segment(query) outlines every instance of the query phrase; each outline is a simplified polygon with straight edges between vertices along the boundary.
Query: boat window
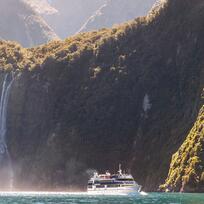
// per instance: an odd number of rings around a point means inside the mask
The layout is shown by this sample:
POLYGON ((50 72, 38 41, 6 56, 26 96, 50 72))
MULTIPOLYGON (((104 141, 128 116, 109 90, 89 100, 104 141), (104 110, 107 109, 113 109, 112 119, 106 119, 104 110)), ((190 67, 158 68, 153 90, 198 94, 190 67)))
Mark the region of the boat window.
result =
POLYGON ((116 180, 123 181, 134 181, 134 179, 130 178, 126 179, 128 178, 119 178, 116 180))
POLYGON ((98 185, 100 186, 96 186, 96 188, 105 188, 105 186, 103 185, 98 185))

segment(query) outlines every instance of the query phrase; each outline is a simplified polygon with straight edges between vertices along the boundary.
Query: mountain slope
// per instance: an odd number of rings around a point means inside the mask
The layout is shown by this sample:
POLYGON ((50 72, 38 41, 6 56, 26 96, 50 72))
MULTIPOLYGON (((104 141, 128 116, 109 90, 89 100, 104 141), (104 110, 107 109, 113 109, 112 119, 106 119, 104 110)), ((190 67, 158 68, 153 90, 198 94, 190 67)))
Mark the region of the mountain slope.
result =
MULTIPOLYGON (((170 0, 161 5, 161 9, 153 10, 149 16, 140 18, 112 29, 103 29, 97 32, 83 33, 67 39, 63 42, 52 42, 46 45, 30 49, 23 48, 16 44, 5 42, 0 42, 0 67, 2 68, 0 76, 1 88, 5 73, 16 72, 11 89, 8 106, 7 133, 8 148, 13 162, 14 172, 14 186, 18 189, 27 189, 31 186, 36 189, 64 189, 85 188, 88 174, 92 169, 116 171, 119 162, 131 172, 137 181, 147 190, 157 190, 158 186, 163 183, 167 174, 172 154, 180 147, 196 120, 199 111, 203 104, 201 96, 204 85, 203 55, 204 51, 203 29, 204 7, 202 0, 170 0)), ((197 187, 191 190, 196 191, 197 187)))
POLYGON ((155 0, 145 0, 147 1, 141 0, 125 0, 127 1, 119 0, 107 0, 87 21, 80 29, 79 32, 84 32, 92 30, 96 30, 102 28, 107 28, 111 27, 115 24, 119 24, 135 18, 141 16, 147 15, 147 14, 150 10, 155 2, 155 0))
POLYGON ((30 8, 27 4, 20 0, 1 0, 0 3, 0 10, 1 14, 0 25, 0 35, 3 39, 8 40, 16 41, 22 44, 23 46, 28 47, 45 43, 53 39, 57 39, 58 38, 56 34, 54 32, 39 15, 36 14, 33 9, 30 8))

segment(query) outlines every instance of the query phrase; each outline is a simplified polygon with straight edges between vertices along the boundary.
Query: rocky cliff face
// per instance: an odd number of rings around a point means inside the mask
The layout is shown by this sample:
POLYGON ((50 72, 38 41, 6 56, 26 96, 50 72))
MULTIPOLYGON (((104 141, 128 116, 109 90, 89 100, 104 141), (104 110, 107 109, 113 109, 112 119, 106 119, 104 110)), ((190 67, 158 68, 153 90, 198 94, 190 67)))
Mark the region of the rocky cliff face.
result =
MULTIPOLYGON (((82 188, 86 186, 87 176, 91 169, 116 171, 119 161, 125 167, 131 171, 137 181, 144 186, 145 190, 156 190, 159 184, 163 183, 167 174, 172 154, 177 150, 186 138, 195 121, 202 104, 201 94, 204 84, 203 54, 204 50, 203 30, 204 8, 202 0, 170 0, 158 9, 152 11, 150 15, 112 29, 105 29, 95 32, 80 34, 61 42, 53 42, 46 45, 30 49, 25 49, 16 44, 1 42, 0 49, 1 83, 6 72, 15 71, 15 78, 10 93, 8 108, 7 127, 7 141, 14 168, 14 188, 28 189, 31 185, 34 189, 53 189, 82 188)), ((197 139, 192 142, 197 143, 197 139)))
POLYGON ((0 24, 0 36, 5 40, 9 40, 16 41, 22 44, 23 46, 28 47, 45 43, 51 40, 56 39, 58 38, 56 34, 54 32, 43 19, 43 18, 39 15, 30 7, 24 2, 20 0, 0 0, 0 11, 1 15, 0 24))

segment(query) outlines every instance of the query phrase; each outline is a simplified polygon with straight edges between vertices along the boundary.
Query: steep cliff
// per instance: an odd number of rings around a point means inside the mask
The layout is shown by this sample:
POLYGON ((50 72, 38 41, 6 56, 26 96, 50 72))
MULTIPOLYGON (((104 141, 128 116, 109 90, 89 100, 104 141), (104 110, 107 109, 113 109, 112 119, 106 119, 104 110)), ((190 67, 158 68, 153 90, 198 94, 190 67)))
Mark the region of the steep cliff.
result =
POLYGON ((204 105, 200 111, 199 115, 193 127, 185 141, 176 153, 173 155, 171 163, 168 177, 165 184, 160 187, 163 190, 177 191, 194 192, 204 192, 204 105))
POLYGON ((39 15, 30 7, 24 2, 20 0, 0 0, 0 11, 1 15, 0 24, 0 35, 3 39, 8 40, 16 41, 22 44, 23 46, 28 47, 45 43, 51 40, 56 39, 58 38, 56 34, 54 32, 43 19, 40 15, 39 15))
POLYGON ((204 84, 203 54, 204 50, 204 29, 203 25, 204 13, 203 0, 171 0, 161 5, 161 9, 155 9, 146 17, 142 17, 113 29, 103 29, 97 32, 83 33, 67 39, 63 42, 52 42, 46 45, 30 49, 25 49, 16 44, 1 42, 0 51, 1 83, 6 72, 16 71, 10 94, 8 106, 7 129, 7 141, 14 169, 14 188, 27 188, 31 186, 35 189, 41 189, 85 187, 89 170, 94 169, 116 171, 119 161, 131 171, 137 181, 147 190, 156 190, 159 184, 163 183, 167 174, 172 154, 180 147, 195 122, 199 110, 202 105, 201 95, 204 84))

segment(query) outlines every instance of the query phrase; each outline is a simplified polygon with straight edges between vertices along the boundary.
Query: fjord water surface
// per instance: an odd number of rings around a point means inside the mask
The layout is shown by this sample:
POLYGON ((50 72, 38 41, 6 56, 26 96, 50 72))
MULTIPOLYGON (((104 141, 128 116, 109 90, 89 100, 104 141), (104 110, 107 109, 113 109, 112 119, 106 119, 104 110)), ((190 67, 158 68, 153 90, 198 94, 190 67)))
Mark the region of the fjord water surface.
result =
POLYGON ((14 204, 12 203, 19 204, 204 204, 204 194, 169 194, 155 193, 149 194, 145 196, 139 195, 141 196, 130 196, 132 197, 124 196, 96 196, 86 195, 86 193, 67 193, 69 194, 63 193, 59 194, 27 193, 20 193, 22 194, 14 193, 2 193, 0 196, 0 204, 14 204))

